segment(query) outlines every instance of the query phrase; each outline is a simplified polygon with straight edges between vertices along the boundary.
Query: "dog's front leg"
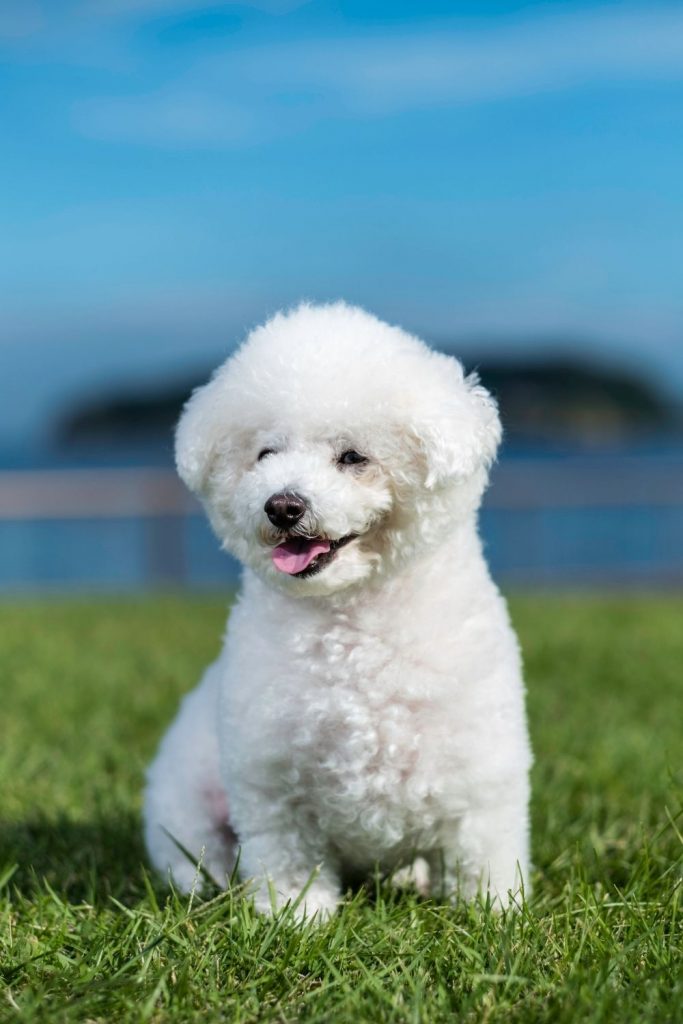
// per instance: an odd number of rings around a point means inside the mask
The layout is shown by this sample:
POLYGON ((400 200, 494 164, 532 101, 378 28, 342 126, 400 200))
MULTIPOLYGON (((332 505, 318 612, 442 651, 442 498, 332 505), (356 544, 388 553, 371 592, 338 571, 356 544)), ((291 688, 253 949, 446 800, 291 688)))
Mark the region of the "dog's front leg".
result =
POLYGON ((528 836, 526 802, 526 797, 516 802, 511 800, 507 806, 483 807, 469 810, 449 832, 449 838, 431 860, 432 894, 472 899, 479 895, 483 899, 489 897, 494 908, 499 910, 509 906, 516 907, 521 903, 522 895, 529 896, 528 836))
POLYGON ((316 842, 309 841, 302 831, 292 826, 291 819, 287 827, 274 827, 250 833, 241 833, 240 871, 241 877, 252 880, 254 902, 257 910, 270 915, 288 904, 293 906, 293 913, 299 920, 315 918, 319 923, 335 911, 341 899, 339 876, 335 865, 316 842))

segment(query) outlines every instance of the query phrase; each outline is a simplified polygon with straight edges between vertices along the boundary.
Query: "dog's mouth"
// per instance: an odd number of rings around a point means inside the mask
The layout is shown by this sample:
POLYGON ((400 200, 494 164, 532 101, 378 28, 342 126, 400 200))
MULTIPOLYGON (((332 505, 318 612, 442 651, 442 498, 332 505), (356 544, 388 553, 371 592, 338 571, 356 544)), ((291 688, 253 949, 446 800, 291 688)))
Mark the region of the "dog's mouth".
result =
POLYGON ((273 548, 271 555, 274 566, 279 571, 298 578, 307 578, 319 572, 333 560, 338 550, 356 538, 357 534, 350 534, 336 540, 320 537, 291 537, 273 548))

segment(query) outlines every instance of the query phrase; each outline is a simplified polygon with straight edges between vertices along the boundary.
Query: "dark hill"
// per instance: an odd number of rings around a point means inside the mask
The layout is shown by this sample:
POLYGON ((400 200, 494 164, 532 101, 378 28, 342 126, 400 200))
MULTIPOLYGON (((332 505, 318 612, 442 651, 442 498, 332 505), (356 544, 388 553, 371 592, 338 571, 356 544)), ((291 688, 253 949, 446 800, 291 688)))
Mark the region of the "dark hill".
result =
MULTIPOLYGON (((680 430, 680 415, 658 392, 651 382, 619 369, 600 367, 572 359, 537 358, 524 360, 487 359, 478 363, 476 369, 482 381, 498 399, 508 438, 537 442, 549 441, 583 445, 611 443, 639 436, 680 430)), ((59 446, 163 444, 167 445, 183 404, 194 388, 209 378, 209 371, 146 393, 125 391, 89 400, 69 410, 56 425, 55 438, 59 446)))
POLYGON ((508 435, 534 439, 566 440, 581 443, 612 442, 647 433, 676 430, 677 414, 649 381, 618 369, 598 367, 566 359, 539 359, 522 363, 501 360, 481 363, 478 371, 482 381, 497 398, 508 435))

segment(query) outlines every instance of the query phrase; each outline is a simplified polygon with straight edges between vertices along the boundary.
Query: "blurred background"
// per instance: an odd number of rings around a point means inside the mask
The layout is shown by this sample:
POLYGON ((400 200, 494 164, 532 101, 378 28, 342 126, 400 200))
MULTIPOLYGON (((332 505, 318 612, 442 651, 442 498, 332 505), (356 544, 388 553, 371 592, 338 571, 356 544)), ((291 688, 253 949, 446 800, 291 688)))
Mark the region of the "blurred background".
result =
POLYGON ((504 583, 517 586, 679 587, 683 582, 683 11, 681 3, 492 2, 271 0, 243 4, 194 0, 0 0, 2 156, 0 163, 0 588, 4 593, 125 590, 165 587, 225 588, 235 581, 236 566, 220 551, 197 507, 174 479, 172 428, 185 398, 258 322, 285 304, 345 298, 407 328, 476 369, 500 402, 507 437, 483 511, 482 528, 493 569, 504 583))

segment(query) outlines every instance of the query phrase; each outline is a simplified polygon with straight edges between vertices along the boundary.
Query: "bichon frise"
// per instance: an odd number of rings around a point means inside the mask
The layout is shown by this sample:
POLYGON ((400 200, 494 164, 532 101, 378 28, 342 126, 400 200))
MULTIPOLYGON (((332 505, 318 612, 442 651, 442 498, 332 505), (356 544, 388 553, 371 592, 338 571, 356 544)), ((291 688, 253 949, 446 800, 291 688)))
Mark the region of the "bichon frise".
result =
POLYGON ((198 875, 187 851, 222 885, 239 858, 239 874, 253 881, 256 906, 266 912, 301 897, 296 912, 321 918, 339 905, 342 873, 397 868, 421 857, 429 864, 432 890, 473 897, 478 891, 504 906, 528 881, 528 773, 530 762, 519 651, 503 599, 489 576, 477 530, 477 512, 502 431, 494 402, 474 376, 465 377, 460 363, 361 310, 338 303, 280 313, 250 334, 244 344, 188 402, 177 429, 177 470, 190 489, 200 496, 219 540, 244 564, 242 592, 232 612, 224 649, 182 706, 149 770, 145 805, 146 839, 152 862, 187 891, 198 875))

